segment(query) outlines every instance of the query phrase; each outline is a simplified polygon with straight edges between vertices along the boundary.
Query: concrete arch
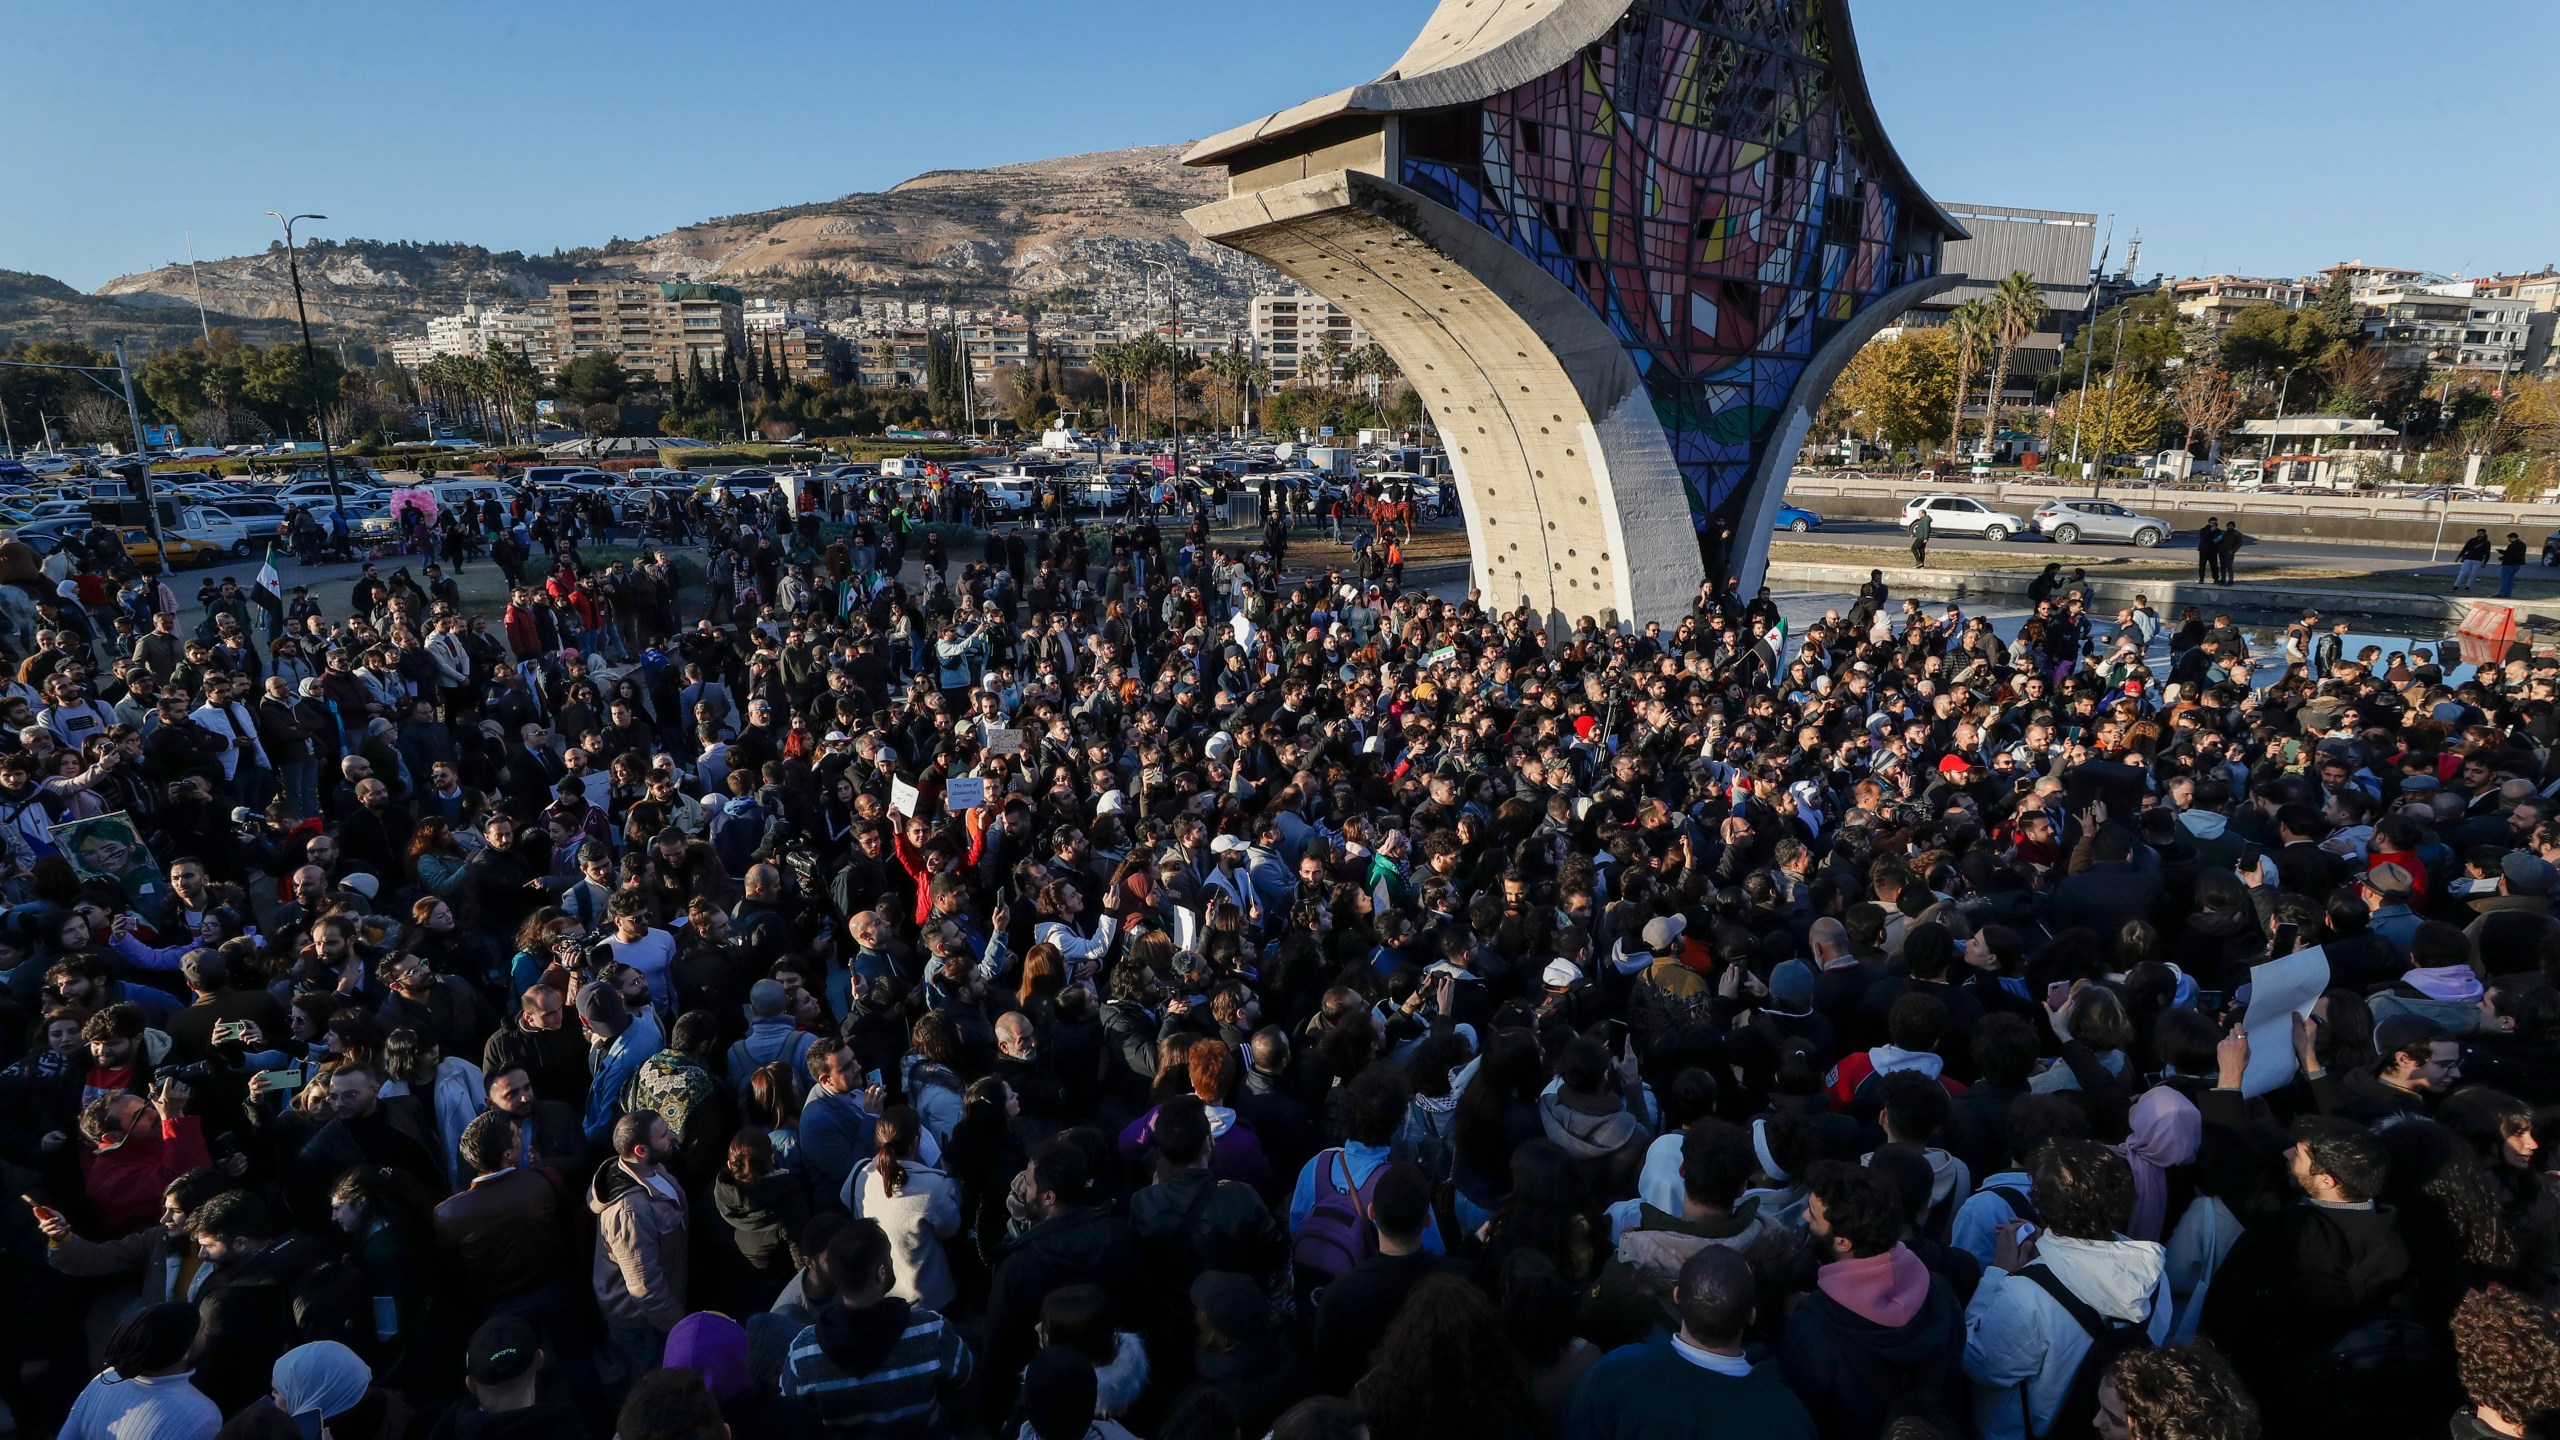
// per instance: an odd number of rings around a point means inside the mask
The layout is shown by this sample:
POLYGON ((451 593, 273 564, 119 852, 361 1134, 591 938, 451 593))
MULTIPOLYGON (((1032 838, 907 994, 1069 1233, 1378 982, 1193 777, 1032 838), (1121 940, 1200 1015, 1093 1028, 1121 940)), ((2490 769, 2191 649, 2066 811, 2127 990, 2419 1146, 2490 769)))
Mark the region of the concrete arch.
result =
POLYGON ((1530 262, 1466 219, 1374 174, 1338 171, 1237 197, 1189 212, 1201 232, 1263 260, 1341 306, 1392 354, 1432 409, 1458 480, 1474 555, 1472 582, 1487 604, 1508 610, 1524 599, 1553 622, 1593 615, 1633 622, 1671 617, 1693 602, 1703 571, 1678 471, 1633 364, 1599 319, 1530 262))
POLYGON ((1855 349, 1914 302, 1954 281, 1935 272, 1940 243, 1964 233, 1911 179, 1871 110, 1845 0, 1444 0, 1391 73, 1201 142, 1187 160, 1228 168, 1230 199, 1189 212, 1202 234, 1257 256, 1343 308, 1396 358, 1432 413, 1462 487, 1478 588, 1489 605, 1527 604, 1553 619, 1601 614, 1620 624, 1676 617, 1693 599, 1704 570, 1702 535, 1733 530, 1723 566, 1747 587, 1758 585, 1784 476, 1822 398, 1855 349))

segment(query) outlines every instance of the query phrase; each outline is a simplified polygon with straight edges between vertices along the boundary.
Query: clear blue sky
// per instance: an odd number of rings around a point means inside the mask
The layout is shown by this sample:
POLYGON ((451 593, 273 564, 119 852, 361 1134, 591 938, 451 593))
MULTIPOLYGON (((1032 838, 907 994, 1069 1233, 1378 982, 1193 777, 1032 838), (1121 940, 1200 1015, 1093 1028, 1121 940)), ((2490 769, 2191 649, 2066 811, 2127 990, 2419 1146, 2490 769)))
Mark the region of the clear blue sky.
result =
MULTIPOLYGON (((52 274, 80 287, 182 257, 186 230, 207 258, 262 247, 275 232, 264 209, 324 211, 320 235, 460 241, 533 251, 651 233, 704 217, 878 189, 917 172, 1196 137, 1383 71, 1429 13, 1432 0, 735 0, 719 5, 642 0, 140 3, 130 0, 29 0, 10 8, 12 141, 0 148, 0 267, 52 274)), ((2428 9, 2382 0, 2162 0, 2111 6, 2038 0, 1859 0, 1861 45, 1887 127, 1917 176, 1943 199, 2108 212, 2145 237, 2144 271, 2298 273, 2347 257, 2477 273, 2560 260, 2560 159, 2546 123, 2560 10, 2551 0, 2494 0, 2428 9)))

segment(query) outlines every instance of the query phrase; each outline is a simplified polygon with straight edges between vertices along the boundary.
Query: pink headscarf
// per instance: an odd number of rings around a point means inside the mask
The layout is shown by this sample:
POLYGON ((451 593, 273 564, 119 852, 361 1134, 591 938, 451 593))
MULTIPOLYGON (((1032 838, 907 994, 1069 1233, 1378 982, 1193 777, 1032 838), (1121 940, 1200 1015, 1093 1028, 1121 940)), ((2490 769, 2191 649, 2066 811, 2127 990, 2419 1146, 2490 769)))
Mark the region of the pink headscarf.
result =
POLYGON ((2168 1188, 2166 1170, 2193 1162, 2199 1153, 2202 1127, 2200 1110, 2182 1094, 2164 1085, 2145 1092, 2131 1108, 2129 1139, 2116 1149, 2128 1160, 2136 1185, 2136 1200, 2127 1236, 2135 1240, 2160 1241, 2167 1222, 2168 1188))

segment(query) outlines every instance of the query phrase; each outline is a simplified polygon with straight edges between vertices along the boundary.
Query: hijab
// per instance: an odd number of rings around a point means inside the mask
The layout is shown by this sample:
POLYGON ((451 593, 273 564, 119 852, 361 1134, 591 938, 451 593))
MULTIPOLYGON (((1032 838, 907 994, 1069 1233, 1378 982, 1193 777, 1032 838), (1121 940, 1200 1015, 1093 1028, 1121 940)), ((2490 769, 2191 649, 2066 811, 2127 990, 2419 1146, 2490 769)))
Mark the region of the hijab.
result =
POLYGON ((2116 1149, 2129 1161, 2136 1187, 2136 1200, 2127 1236, 2134 1240, 2159 1241, 2166 1230, 2168 1196, 2167 1169, 2194 1162, 2200 1150, 2202 1123, 2200 1111, 2186 1097, 2166 1085, 2148 1090, 2131 1108, 2129 1139, 2116 1149))

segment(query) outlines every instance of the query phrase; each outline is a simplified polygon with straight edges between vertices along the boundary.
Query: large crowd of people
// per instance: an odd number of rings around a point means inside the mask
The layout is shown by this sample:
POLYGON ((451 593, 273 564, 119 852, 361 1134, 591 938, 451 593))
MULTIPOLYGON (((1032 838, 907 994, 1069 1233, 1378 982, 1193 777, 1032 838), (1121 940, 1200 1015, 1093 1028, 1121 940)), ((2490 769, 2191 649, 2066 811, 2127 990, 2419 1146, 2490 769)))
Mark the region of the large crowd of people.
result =
POLYGON ((1395 572, 1291 565, 1287 519, 1236 545, 1177 515, 1093 528, 924 525, 876 492, 794 517, 749 494, 687 513, 682 538, 602 566, 496 506, 471 520, 510 560, 505 602, 473 606, 439 566, 254 597, 127 576, 53 596, 0 704, 0 1166, 0 1391, 16 1434, 88 1440, 944 1440, 1710 1440, 2519 1436, 2560 1408, 2560 1219, 2550 1158, 2560 1103, 2560 662, 2365 650, 2310 622, 2273 644, 2223 620, 2093 613, 2062 585, 2015 631, 1884 591, 1797 628, 1728 582, 1624 630, 1401 589, 1395 572), (91 844, 80 823, 119 814, 131 838, 91 844))

